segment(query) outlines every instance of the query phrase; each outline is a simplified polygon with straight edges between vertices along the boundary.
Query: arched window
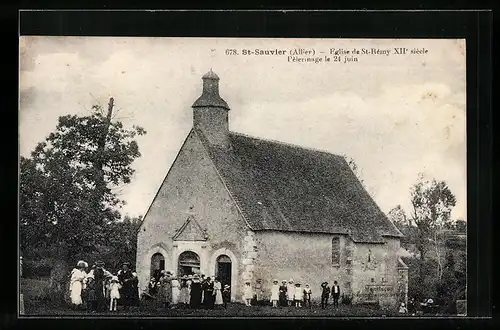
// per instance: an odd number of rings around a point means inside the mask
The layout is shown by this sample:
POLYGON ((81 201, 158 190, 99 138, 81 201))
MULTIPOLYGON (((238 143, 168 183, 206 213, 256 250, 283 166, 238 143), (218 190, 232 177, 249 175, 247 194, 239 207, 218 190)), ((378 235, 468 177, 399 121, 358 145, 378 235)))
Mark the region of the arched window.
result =
POLYGON ((341 265, 340 264, 340 238, 338 237, 333 237, 332 240, 332 265, 337 266, 341 265))

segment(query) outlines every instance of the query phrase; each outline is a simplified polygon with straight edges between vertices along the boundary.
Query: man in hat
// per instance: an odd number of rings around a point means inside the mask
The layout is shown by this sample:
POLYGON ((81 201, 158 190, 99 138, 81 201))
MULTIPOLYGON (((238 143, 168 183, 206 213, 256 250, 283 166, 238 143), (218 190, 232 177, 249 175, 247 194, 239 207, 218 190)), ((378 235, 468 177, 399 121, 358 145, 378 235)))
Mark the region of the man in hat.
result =
POLYGON ((214 307, 214 301, 213 297, 214 289, 214 283, 210 277, 207 277, 205 283, 203 287, 203 304, 204 308, 211 309, 214 307))
POLYGON ((333 305, 334 307, 338 307, 338 303, 340 296, 340 288, 337 282, 338 281, 334 281, 331 291, 332 296, 333 300, 333 305))
POLYGON ((193 277, 191 285, 190 294, 190 307, 194 309, 195 309, 199 308, 201 303, 202 290, 201 286, 199 274, 195 274, 193 277))
POLYGON ((135 298, 134 292, 135 288, 134 281, 136 279, 133 274, 129 267, 130 265, 128 262, 122 263, 122 269, 118 271, 117 277, 120 284, 121 284, 120 295, 120 302, 123 306, 126 311, 130 306, 135 305, 134 297, 135 298))
POLYGON ((287 282, 286 280, 282 280, 282 283, 280 287, 279 288, 279 304, 281 307, 285 307, 287 304, 287 282))
POLYGON ((321 300, 321 305, 322 309, 324 309, 326 308, 328 304, 328 300, 330 293, 330 287, 329 287, 327 282, 323 282, 321 285, 322 289, 321 300))

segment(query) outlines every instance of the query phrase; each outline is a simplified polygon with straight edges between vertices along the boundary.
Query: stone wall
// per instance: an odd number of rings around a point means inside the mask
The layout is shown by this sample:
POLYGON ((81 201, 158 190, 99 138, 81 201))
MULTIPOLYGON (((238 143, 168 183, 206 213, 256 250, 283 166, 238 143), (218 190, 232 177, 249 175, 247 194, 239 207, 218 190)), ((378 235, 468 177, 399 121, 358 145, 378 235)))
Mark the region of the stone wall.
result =
POLYGON ((321 234, 311 234, 287 232, 264 231, 255 233, 254 238, 258 251, 253 262, 253 275, 255 279, 261 278, 264 297, 269 297, 273 279, 280 281, 292 279, 296 282, 300 282, 303 287, 307 282, 312 290, 312 300, 319 300, 321 293, 321 283, 327 281, 330 285, 337 280, 343 292, 350 289, 346 286, 351 281, 351 277, 346 270, 346 255, 345 251, 346 237, 340 235, 340 264, 332 265, 332 239, 335 235, 321 234))
MULTIPOLYGON (((149 281, 151 256, 156 252, 164 253, 166 269, 175 273, 177 269, 177 256, 185 250, 192 250, 200 254, 201 270, 212 276, 215 271, 214 261, 214 253, 225 251, 237 258, 233 263, 237 268, 238 277, 242 276, 243 266, 240 260, 244 252, 244 237, 247 231, 247 226, 240 214, 229 193, 219 177, 211 161, 208 157, 201 143, 194 134, 190 134, 160 188, 146 216, 138 234, 137 259, 137 272, 139 277, 141 289, 145 290, 149 281), (207 242, 174 242, 172 239, 177 231, 185 222, 192 213, 200 226, 207 231, 208 238, 207 242)), ((238 289, 233 292, 235 298, 241 295, 238 289)))
POLYGON ((399 249, 399 240, 394 238, 386 238, 386 244, 365 244, 355 243, 352 271, 353 272, 351 286, 354 300, 353 303, 376 302, 385 306, 396 306, 398 302, 398 282, 399 274, 398 270, 399 262, 399 256, 396 254, 399 249))

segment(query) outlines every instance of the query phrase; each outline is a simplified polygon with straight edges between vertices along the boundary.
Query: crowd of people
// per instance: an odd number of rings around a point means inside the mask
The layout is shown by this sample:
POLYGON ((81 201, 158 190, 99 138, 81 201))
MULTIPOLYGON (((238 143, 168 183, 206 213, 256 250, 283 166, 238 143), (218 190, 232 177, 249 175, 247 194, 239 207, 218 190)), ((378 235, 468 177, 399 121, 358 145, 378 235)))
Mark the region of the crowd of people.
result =
POLYGON ((195 309, 202 308, 208 309, 219 308, 226 308, 231 296, 230 291, 230 286, 226 284, 223 286, 217 277, 212 278, 197 274, 191 275, 184 275, 178 278, 169 271, 163 270, 151 278, 148 288, 148 293, 144 296, 148 299, 153 299, 160 303, 165 308, 191 308, 195 309))
POLYGON ((130 264, 126 262, 122 264, 122 268, 114 275, 104 268, 104 263, 100 260, 90 267, 90 272, 88 263, 84 261, 79 261, 76 266, 71 272, 69 289, 71 302, 74 309, 86 309, 93 312, 101 312, 107 310, 116 312, 118 304, 127 309, 131 306, 138 306, 139 302, 138 280, 137 274, 129 268, 130 264))

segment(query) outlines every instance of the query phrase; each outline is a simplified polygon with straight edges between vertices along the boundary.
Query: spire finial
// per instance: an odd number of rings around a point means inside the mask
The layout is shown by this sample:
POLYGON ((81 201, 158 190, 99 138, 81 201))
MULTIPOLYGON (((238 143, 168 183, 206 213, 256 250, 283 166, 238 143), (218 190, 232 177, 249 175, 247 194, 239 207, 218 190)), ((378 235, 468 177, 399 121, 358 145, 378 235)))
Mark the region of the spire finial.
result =
POLYGON ((210 72, 212 72, 212 71, 214 56, 216 49, 212 48, 211 47, 211 52, 210 67, 210 72))

